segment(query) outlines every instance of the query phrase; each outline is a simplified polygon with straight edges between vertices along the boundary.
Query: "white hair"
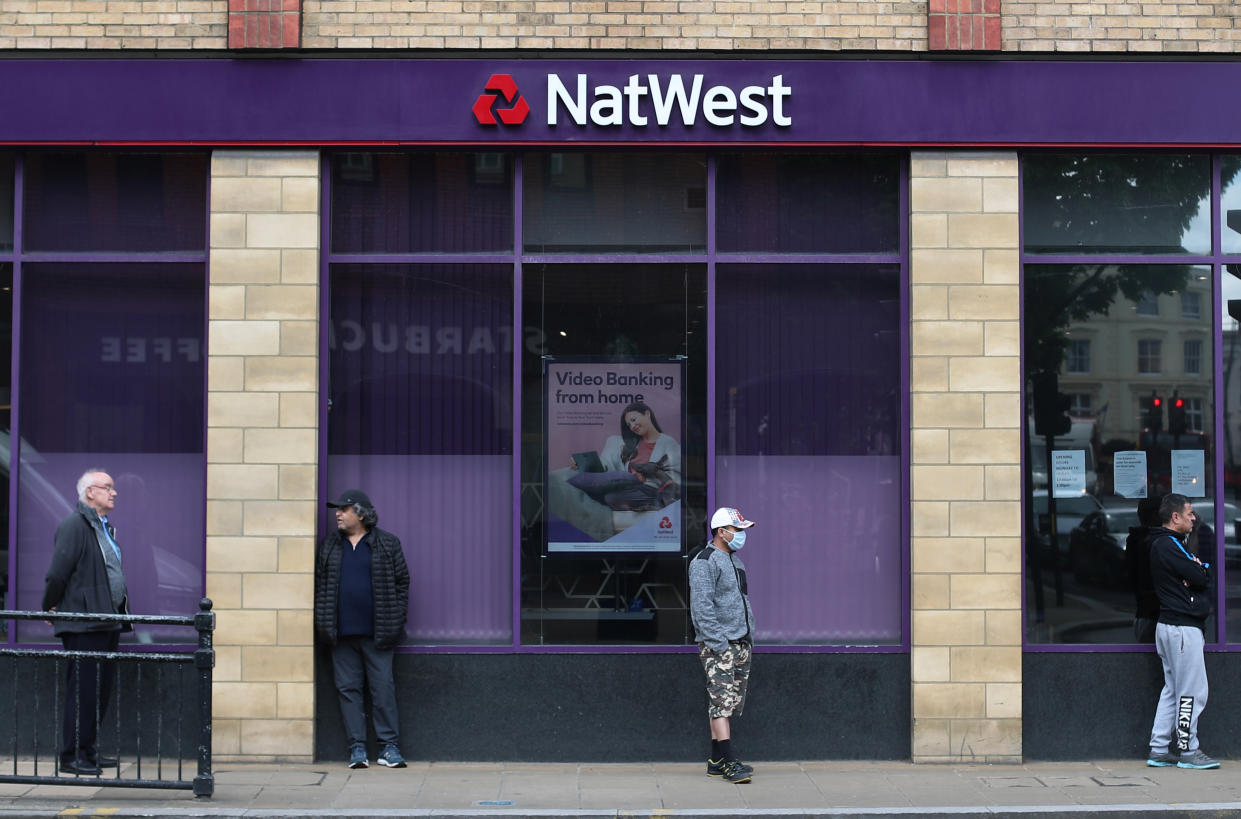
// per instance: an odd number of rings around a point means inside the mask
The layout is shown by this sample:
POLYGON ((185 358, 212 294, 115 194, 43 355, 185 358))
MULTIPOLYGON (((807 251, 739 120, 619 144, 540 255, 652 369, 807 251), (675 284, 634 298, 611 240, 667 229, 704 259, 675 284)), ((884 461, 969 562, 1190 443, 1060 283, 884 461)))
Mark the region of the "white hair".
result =
POLYGON ((93 483, 95 474, 106 473, 106 470, 99 468, 92 468, 83 473, 77 482, 76 487, 78 499, 84 502, 87 500, 86 495, 86 491, 93 483))

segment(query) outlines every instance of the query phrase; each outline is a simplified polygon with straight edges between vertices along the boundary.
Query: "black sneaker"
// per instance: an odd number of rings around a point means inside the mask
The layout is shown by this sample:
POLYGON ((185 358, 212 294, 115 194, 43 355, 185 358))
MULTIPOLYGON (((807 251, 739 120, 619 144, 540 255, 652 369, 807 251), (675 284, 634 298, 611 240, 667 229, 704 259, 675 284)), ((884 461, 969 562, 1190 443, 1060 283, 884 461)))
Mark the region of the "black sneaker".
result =
MULTIPOLYGON (((725 760, 714 760, 708 759, 707 764, 707 776, 723 776, 725 760)), ((733 760, 739 768, 741 770, 748 774, 752 774, 754 771, 753 767, 738 760, 733 760)))
POLYGON ((735 760, 708 760, 707 775, 715 777, 721 777, 730 782, 737 784, 750 783, 752 769, 735 760))

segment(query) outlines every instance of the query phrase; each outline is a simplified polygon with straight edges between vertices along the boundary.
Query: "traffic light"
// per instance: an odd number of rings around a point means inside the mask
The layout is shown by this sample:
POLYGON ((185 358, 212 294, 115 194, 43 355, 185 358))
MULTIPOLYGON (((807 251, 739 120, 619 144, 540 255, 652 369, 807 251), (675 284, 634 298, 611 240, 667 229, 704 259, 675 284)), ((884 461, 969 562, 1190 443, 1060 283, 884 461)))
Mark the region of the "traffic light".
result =
POLYGON ((1054 371, 1036 373, 1033 377, 1033 394, 1035 433, 1041 436, 1055 436, 1067 434, 1072 428, 1072 421, 1067 413, 1070 405, 1070 398, 1058 391, 1058 376, 1054 371))
POLYGON ((1150 397, 1146 400, 1144 426, 1151 431, 1158 432, 1162 430, 1163 426, 1163 411, 1162 400, 1158 393, 1153 391, 1150 397))
POLYGON ((1185 401, 1174 392, 1169 402, 1168 415, 1168 422, 1169 432, 1178 435, 1186 432, 1186 416, 1185 401))

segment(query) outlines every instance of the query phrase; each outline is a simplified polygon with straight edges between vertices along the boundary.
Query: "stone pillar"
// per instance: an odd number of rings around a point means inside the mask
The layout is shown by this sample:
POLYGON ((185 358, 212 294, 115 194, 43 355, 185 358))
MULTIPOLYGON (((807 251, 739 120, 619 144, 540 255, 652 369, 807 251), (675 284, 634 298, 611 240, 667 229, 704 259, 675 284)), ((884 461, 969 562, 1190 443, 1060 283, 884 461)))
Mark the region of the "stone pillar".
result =
POLYGON ((315 151, 219 151, 212 156, 209 291, 206 586, 217 613, 213 748, 217 759, 310 761, 313 757, 313 562, 316 515, 318 436, 318 319, 319 159, 315 151))
POLYGON ((1019 301, 1018 162, 1014 153, 914 152, 911 161, 911 439, 912 756, 915 761, 1018 762, 1022 755, 1022 700, 1020 434, 1021 411, 1019 301))

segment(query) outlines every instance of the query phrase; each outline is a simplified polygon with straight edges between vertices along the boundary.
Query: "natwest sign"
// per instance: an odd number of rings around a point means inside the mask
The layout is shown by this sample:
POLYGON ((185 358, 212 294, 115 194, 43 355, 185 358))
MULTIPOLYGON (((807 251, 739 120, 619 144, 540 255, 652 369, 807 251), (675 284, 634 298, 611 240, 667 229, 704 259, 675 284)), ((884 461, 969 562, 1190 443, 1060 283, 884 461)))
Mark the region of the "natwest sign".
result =
MULTIPOLYGON (((624 85, 602 84, 592 85, 588 73, 578 73, 567 80, 555 72, 545 75, 546 107, 546 126, 553 127, 561 123, 598 127, 693 126, 700 122, 710 126, 752 128, 769 124, 787 128, 793 124, 786 104, 793 92, 780 74, 770 77, 764 85, 746 85, 739 88, 722 84, 708 86, 704 74, 630 74, 624 85)), ((472 110, 479 125, 519 125, 526 121, 529 108, 512 75, 498 73, 491 76, 472 110)))
POLYGON ((716 85, 704 89, 704 74, 693 74, 687 84, 682 74, 673 74, 664 79, 655 74, 631 74, 623 88, 607 84, 589 87, 588 74, 579 73, 571 90, 556 73, 547 75, 547 124, 558 125, 561 109, 576 125, 617 126, 645 126, 652 123, 663 127, 677 122, 687 126, 695 125, 701 112, 702 120, 713 126, 726 127, 736 125, 751 127, 763 125, 770 119, 775 126, 789 127, 793 121, 784 111, 785 100, 791 97, 791 88, 784 85, 782 75, 773 76, 767 86, 749 85, 737 90, 725 85, 716 85))

